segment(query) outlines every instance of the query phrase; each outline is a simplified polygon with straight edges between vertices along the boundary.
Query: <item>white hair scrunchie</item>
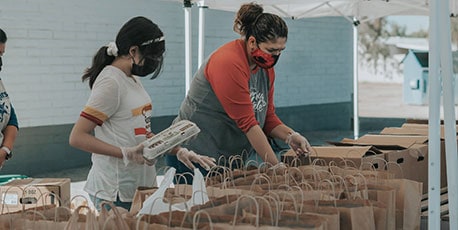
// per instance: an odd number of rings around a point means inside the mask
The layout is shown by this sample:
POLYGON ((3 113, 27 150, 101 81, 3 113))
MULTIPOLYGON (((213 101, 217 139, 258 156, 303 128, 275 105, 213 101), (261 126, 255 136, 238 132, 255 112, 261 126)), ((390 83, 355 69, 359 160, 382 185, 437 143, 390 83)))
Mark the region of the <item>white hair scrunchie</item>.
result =
POLYGON ((118 49, 115 42, 109 42, 109 44, 107 46, 107 55, 112 56, 116 56, 114 57, 118 56, 118 49))

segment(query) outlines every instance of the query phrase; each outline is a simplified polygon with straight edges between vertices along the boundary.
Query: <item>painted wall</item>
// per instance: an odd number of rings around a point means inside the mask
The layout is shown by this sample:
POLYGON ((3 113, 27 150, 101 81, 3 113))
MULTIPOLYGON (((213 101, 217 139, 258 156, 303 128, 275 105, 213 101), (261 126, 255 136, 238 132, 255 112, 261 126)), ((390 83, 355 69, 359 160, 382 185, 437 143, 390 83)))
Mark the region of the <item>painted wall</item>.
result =
POLYGON ((407 104, 417 105, 421 105, 428 104, 427 91, 428 69, 421 66, 421 65, 414 53, 416 51, 409 50, 405 57, 403 61, 405 67, 404 70, 403 95, 403 102, 407 104))
MULTIPOLYGON (((113 40, 122 24, 132 17, 139 15, 147 16, 158 24, 165 33, 167 50, 162 75, 154 81, 144 80, 143 83, 153 100, 153 125, 158 121, 169 120, 176 115, 184 95, 184 48, 184 15, 181 3, 156 0, 137 0, 133 1, 111 0, 81 0, 77 1, 63 0, 58 1, 50 0, 33 1, 29 0, 2 0, 0 8, 0 27, 8 33, 7 49, 3 59, 3 69, 0 74, 11 97, 17 113, 21 128, 17 143, 14 150, 15 154, 28 156, 22 160, 47 159, 52 170, 64 167, 76 167, 89 162, 89 154, 85 154, 68 146, 68 133, 90 94, 87 83, 81 83, 81 76, 85 68, 89 66, 95 52, 102 46, 113 40)), ((299 131, 343 128, 351 130, 352 102, 352 26, 344 18, 314 18, 297 20, 286 19, 290 31, 286 50, 282 54, 276 69, 277 74, 275 100, 279 115, 285 123, 289 124, 299 131)), ((239 37, 232 29, 234 13, 208 9, 206 15, 206 31, 205 50, 206 56, 222 44, 239 37)), ((193 19, 193 72, 197 64, 197 50, 198 8, 192 8, 193 19)), ((13 160, 3 167, 2 173, 17 172, 26 166, 23 161, 13 160)), ((32 170, 28 168, 30 174, 44 169, 37 168, 32 170)), ((25 164, 30 168, 34 164, 25 164)))

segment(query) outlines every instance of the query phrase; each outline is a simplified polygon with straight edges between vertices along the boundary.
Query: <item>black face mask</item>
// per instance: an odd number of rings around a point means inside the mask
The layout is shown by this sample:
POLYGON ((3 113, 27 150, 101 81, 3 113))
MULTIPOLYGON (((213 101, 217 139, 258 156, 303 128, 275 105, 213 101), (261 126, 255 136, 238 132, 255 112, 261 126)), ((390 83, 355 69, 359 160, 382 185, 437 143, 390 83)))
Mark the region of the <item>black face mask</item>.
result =
POLYGON ((0 72, 2 68, 2 59, 0 55, 0 72))
POLYGON ((144 77, 151 74, 155 71, 157 67, 159 62, 156 60, 149 57, 145 57, 142 67, 134 62, 132 65, 132 69, 131 72, 132 74, 140 77, 144 77))

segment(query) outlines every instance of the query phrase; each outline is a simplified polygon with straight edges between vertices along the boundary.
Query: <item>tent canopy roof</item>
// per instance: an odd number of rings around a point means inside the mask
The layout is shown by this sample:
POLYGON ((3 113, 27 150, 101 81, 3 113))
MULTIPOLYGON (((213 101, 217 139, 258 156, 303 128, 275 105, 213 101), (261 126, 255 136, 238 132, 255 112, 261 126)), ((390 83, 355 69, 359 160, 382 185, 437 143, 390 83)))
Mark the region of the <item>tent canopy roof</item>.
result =
MULTIPOLYGON (((341 0, 257 0, 256 2, 264 7, 265 12, 274 13, 281 16, 295 19, 311 17, 338 16, 354 17, 360 21, 366 21, 390 15, 428 15, 429 7, 428 5, 430 0, 341 0)), ((212 9, 236 12, 242 4, 250 2, 246 0, 192 0, 192 2, 198 5, 204 5, 212 9)), ((455 15, 457 11, 458 0, 450 0, 450 14, 455 15)))

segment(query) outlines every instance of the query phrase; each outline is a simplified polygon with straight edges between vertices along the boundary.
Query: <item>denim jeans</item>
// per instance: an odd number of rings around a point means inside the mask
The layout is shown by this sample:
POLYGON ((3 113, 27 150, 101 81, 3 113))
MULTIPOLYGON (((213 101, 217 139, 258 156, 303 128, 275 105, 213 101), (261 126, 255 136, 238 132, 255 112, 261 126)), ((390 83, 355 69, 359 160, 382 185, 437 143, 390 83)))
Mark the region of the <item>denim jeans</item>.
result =
MULTIPOLYGON (((96 198, 95 196, 89 194, 90 199, 94 205, 97 211, 100 212, 101 210, 101 203, 105 201, 106 202, 111 202, 116 206, 124 208, 128 210, 130 210, 130 208, 132 204, 132 202, 124 202, 120 201, 119 196, 117 196, 117 200, 115 202, 106 200, 100 198, 96 198)), ((104 208, 109 211, 112 208, 108 205, 105 205, 104 208)))
MULTIPOLYGON (((175 155, 171 155, 167 154, 165 156, 166 163, 167 165, 175 168, 176 170, 176 174, 182 175, 174 178, 174 183, 177 184, 192 184, 193 180, 193 171, 181 162, 179 161, 175 155)), ((195 167, 197 167, 204 177, 207 175, 208 171, 206 170, 198 164, 193 163, 195 167)))

